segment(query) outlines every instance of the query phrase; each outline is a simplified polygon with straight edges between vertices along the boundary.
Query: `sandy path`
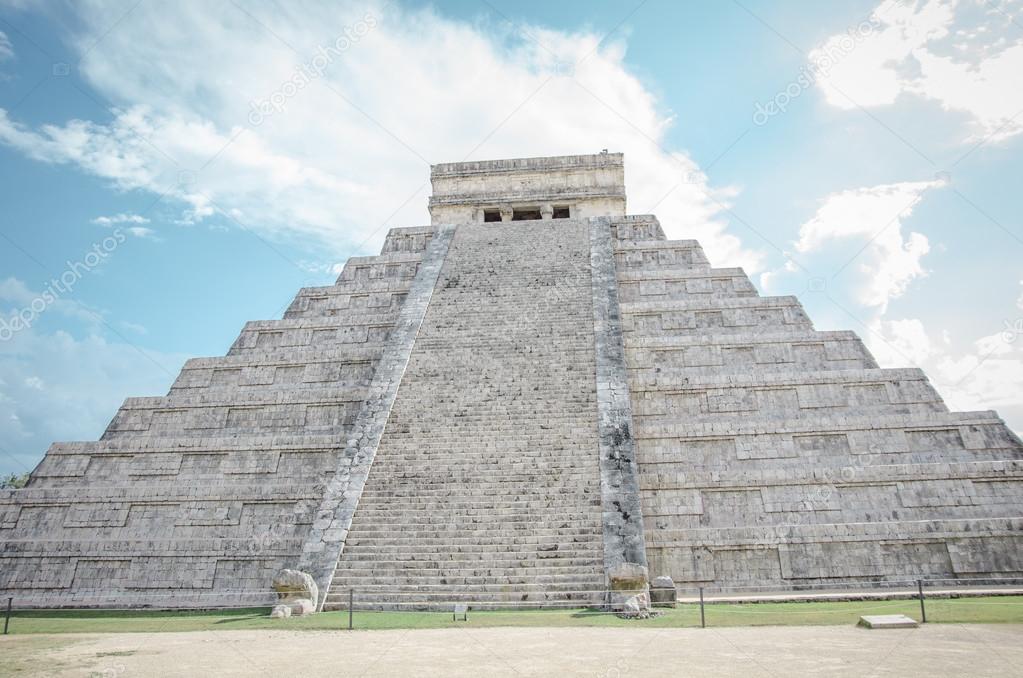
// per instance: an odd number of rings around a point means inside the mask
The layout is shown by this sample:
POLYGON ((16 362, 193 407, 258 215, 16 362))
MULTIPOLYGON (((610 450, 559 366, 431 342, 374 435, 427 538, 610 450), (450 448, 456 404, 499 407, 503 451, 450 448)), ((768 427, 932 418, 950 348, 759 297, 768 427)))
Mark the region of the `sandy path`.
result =
POLYGON ((105 678, 129 678, 135 676, 411 676, 684 676, 701 675, 754 677, 799 675, 912 676, 1023 676, 1023 625, 934 625, 914 630, 869 631, 848 627, 782 627, 703 629, 638 629, 508 628, 389 631, 247 631, 0 637, 0 674, 23 676, 101 676, 105 678))

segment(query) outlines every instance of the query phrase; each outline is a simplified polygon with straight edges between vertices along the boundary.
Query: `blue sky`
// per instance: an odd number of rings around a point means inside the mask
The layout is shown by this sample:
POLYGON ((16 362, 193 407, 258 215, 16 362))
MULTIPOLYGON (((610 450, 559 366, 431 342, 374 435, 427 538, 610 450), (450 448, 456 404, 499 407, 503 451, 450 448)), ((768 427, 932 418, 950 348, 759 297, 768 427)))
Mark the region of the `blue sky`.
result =
POLYGON ((53 440, 95 439, 125 396, 163 394, 186 357, 224 354, 246 320, 278 317, 300 286, 329 284, 347 256, 377 252, 387 227, 425 224, 430 162, 615 150, 625 152, 630 213, 657 213, 671 238, 700 238, 716 266, 743 265, 764 294, 798 294, 820 329, 856 329, 885 366, 920 366, 955 409, 998 409, 1014 429, 1023 431, 1023 265, 1023 196, 1023 2, 569 2, 317 3, 98 1, 47 3, 0 0, 0 319, 0 472, 30 470, 53 440))

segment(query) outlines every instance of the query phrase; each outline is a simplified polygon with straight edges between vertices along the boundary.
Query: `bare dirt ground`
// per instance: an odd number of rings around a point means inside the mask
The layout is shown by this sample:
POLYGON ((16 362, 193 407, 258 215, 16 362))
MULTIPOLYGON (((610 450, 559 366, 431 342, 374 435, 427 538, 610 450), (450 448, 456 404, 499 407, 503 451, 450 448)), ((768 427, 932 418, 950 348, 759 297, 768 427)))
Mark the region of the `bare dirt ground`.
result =
POLYGON ((934 624, 917 629, 874 631, 842 626, 681 629, 512 628, 375 631, 231 631, 168 633, 33 635, 0 637, 0 674, 15 676, 73 676, 109 678, 195 676, 574 676, 610 677, 629 676, 858 676, 1023 676, 1023 625, 968 625, 934 624))

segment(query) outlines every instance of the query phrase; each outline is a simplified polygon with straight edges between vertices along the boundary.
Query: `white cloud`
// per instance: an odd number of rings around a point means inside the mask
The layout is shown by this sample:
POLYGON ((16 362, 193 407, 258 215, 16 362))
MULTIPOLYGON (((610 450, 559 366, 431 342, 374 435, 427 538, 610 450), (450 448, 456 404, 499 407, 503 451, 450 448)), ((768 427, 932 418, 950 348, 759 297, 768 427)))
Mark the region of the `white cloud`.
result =
POLYGON ((1023 420, 1023 322, 1005 322, 1005 330, 977 338, 961 349, 952 349, 948 329, 940 332, 937 341, 918 318, 904 318, 896 320, 877 320, 862 337, 881 367, 917 367, 922 368, 952 411, 995 410, 1005 419, 1016 424, 1017 433, 1021 432, 1019 425, 1023 420))
POLYGON ((921 366, 928 360, 941 352, 942 348, 932 343, 920 319, 877 320, 864 337, 865 342, 880 364, 886 366, 898 366, 903 367, 909 365, 921 366))
POLYGON ((4 31, 0 31, 0 62, 14 58, 14 52, 13 47, 8 37, 4 31))
MULTIPOLYGON (((12 276, 0 281, 0 301, 9 302, 0 306, 0 327, 6 327, 11 324, 16 315, 23 320, 28 319, 29 325, 34 324, 39 316, 51 310, 66 317, 81 321, 91 326, 101 324, 103 317, 102 312, 74 299, 62 298, 52 285, 41 291, 32 290, 22 281, 12 276)), ((5 337, 7 332, 0 332, 0 338, 5 337)))
POLYGON ((864 306, 873 307, 878 315, 883 314, 890 300, 901 295, 913 280, 926 274, 921 261, 930 249, 928 239, 917 231, 903 235, 902 223, 912 212, 927 190, 944 184, 942 180, 877 185, 833 193, 824 198, 814 217, 800 227, 796 250, 802 254, 813 253, 834 242, 847 241, 842 251, 847 260, 846 266, 854 267, 859 274, 853 290, 855 301, 864 306))
POLYGON ((157 240, 154 230, 146 227, 135 226, 135 227, 126 227, 127 232, 133 236, 140 238, 145 238, 157 240))
POLYGON ((949 330, 940 331, 940 340, 935 340, 918 318, 876 321, 862 338, 882 367, 917 367, 922 369, 952 411, 995 410, 1007 421, 1015 423, 1017 433, 1023 432, 1019 425, 1023 420, 1023 332, 1013 330, 1014 325, 1006 324, 1007 330, 975 339, 963 349, 955 350, 950 347, 949 330))
MULTIPOLYGON (((872 16, 876 29, 829 68, 820 84, 827 103, 846 109, 894 104, 900 95, 913 95, 936 101, 946 110, 965 113, 972 122, 972 138, 1004 139, 1023 132, 1023 118, 1012 119, 1023 109, 1023 87, 1019 87, 1019 75, 1023 68, 1023 38, 1019 37, 1018 21, 1010 16, 1020 8, 1008 2, 1004 10, 993 3, 970 3, 953 0, 933 0, 910 2, 887 0, 877 7, 872 16)), ((831 50, 836 50, 845 36, 840 33, 826 40, 822 47, 810 53, 810 60, 815 63, 831 50)))
POLYGON ((320 276, 327 274, 339 275, 343 269, 344 262, 314 261, 301 259, 295 262, 298 268, 308 273, 320 276))
POLYGON ((148 330, 145 326, 127 321, 121 321, 117 324, 121 327, 137 334, 143 335, 148 334, 148 330))
POLYGON ((120 224, 145 224, 151 222, 148 218, 132 213, 121 213, 111 216, 101 216, 92 220, 93 224, 108 226, 120 224))
MULTIPOLYGON (((108 124, 77 119, 29 129, 0 112, 0 141, 44 162, 73 164, 124 189, 145 189, 184 202, 183 223, 194 223, 220 212, 267 237, 316 239, 340 254, 367 241, 362 250, 371 252, 380 245, 387 226, 426 224, 429 162, 594 152, 604 148, 624 152, 631 212, 655 208, 670 235, 701 238, 713 259, 759 269, 761 257, 726 231, 723 207, 734 193, 727 187, 714 187, 684 152, 666 152, 661 146, 673 117, 625 66, 623 43, 601 44, 593 33, 563 33, 529 27, 463 23, 441 18, 429 10, 369 9, 375 25, 347 44, 316 77, 291 91, 295 74, 367 17, 365 6, 348 9, 329 4, 292 9, 276 4, 176 3, 172 7, 144 2, 83 59, 80 70, 91 86, 118 106, 108 124), (250 120, 253 103, 275 99, 280 107, 254 125, 250 120)), ((84 31, 74 39, 83 48, 109 27, 112 9, 106 2, 79 4, 84 31)))
POLYGON ((977 127, 974 137, 989 137, 989 141, 998 141, 1023 132, 1023 118, 1018 117, 1023 108, 1023 89, 1020 85, 1020 75, 1023 71, 1023 41, 997 54, 983 60, 976 66, 958 61, 951 57, 939 56, 923 50, 917 56, 923 76, 913 86, 915 91, 924 96, 938 100, 945 109, 968 112, 975 120, 977 127))
POLYGON ((8 301, 18 306, 28 306, 39 295, 29 289, 25 283, 17 278, 10 277, 0 281, 0 300, 8 301))
POLYGON ((79 340, 62 330, 49 335, 32 329, 17 334, 10 341, 0 342, 0 439, 13 456, 0 455, 0 473, 19 472, 32 468, 53 441, 97 439, 126 395, 152 395, 164 393, 186 357, 139 349, 126 344, 110 343, 95 333, 79 340))
POLYGON ((965 410, 984 409, 1006 410, 1000 413, 1006 417, 1019 413, 1023 406, 1023 353, 1018 346, 1010 346, 1008 352, 1002 351, 1000 347, 987 347, 987 352, 978 345, 977 350, 955 357, 947 354, 927 370, 932 374, 952 408, 965 410))

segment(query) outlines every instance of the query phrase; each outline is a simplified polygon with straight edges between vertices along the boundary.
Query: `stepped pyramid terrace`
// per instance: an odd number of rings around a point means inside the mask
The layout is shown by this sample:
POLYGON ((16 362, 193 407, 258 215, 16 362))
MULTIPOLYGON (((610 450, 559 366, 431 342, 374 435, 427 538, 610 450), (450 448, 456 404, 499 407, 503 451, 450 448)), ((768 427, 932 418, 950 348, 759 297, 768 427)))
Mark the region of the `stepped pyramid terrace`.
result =
POLYGON ((598 604, 605 600, 609 573, 626 563, 647 566, 650 578, 668 574, 680 587, 765 587, 788 590, 825 585, 859 586, 921 578, 973 580, 1023 576, 1023 445, 994 411, 950 412, 920 369, 881 369, 854 332, 816 331, 796 297, 761 297, 741 268, 715 268, 695 240, 667 240, 656 216, 627 214, 623 155, 604 154, 440 164, 432 167, 431 225, 391 229, 379 255, 350 258, 334 285, 301 289, 281 319, 248 322, 225 356, 190 359, 165 396, 127 398, 99 441, 54 443, 22 490, 0 490, 0 592, 23 606, 222 606, 269 601, 273 576, 285 567, 309 573, 318 585, 320 609, 344 607, 351 589, 378 607, 474 602, 511 605, 598 604))

